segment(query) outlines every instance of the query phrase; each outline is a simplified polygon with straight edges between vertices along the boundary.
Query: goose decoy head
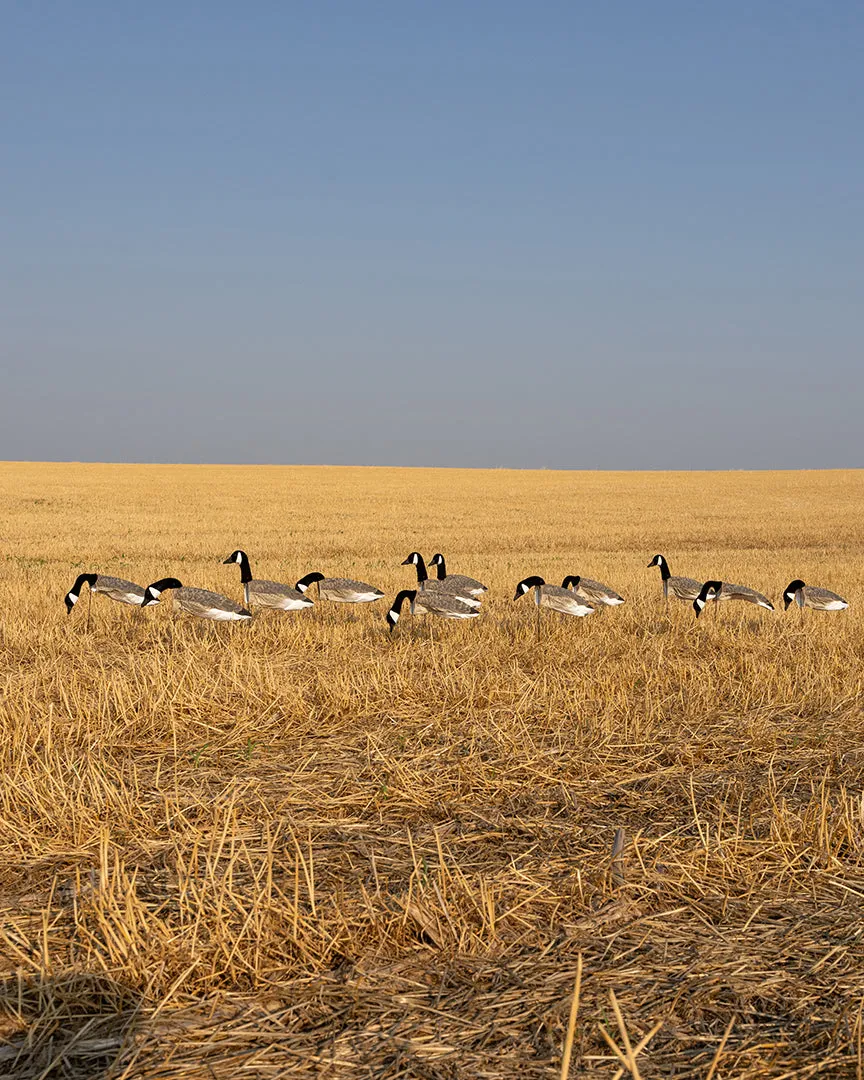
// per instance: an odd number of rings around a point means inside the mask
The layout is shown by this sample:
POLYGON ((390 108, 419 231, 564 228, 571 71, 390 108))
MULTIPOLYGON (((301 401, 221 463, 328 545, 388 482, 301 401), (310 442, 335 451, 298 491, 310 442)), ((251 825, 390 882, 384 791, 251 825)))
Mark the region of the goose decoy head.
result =
POLYGON ((805 583, 799 579, 795 579, 788 585, 784 591, 784 610, 787 610, 790 605, 795 601, 797 591, 805 587, 805 583))
POLYGON ((581 580, 581 575, 566 575, 562 582, 562 587, 566 589, 572 586, 573 589, 577 589, 581 580))
POLYGON ((248 562, 248 558, 245 552, 241 549, 237 549, 223 561, 223 565, 226 564, 237 563, 242 565, 244 562, 248 562))
POLYGON ((708 601, 716 598, 719 594, 722 587, 722 582, 713 580, 704 582, 697 598, 694 600, 693 605, 697 619, 708 601))
POLYGON ((182 588, 182 584, 177 578, 164 578, 147 586, 141 606, 150 606, 159 603, 162 592, 171 589, 177 589, 182 588))
POLYGON ((655 566, 662 567, 666 564, 666 560, 662 554, 656 554, 653 558, 647 565, 647 569, 655 566))
POLYGON ((402 562, 401 565, 412 565, 417 566, 423 562, 423 557, 419 552, 415 551, 407 556, 402 562))
POLYGON ((295 587, 296 590, 302 593, 306 592, 310 585, 324 580, 324 575, 319 572, 311 572, 296 582, 295 587))
POLYGON ((518 583, 514 597, 514 601, 518 599, 530 590, 531 588, 543 586, 545 583, 544 579, 538 576, 529 576, 518 583))
POLYGON ((72 609, 79 599, 81 589, 86 582, 91 588, 95 585, 98 575, 94 573, 85 573, 79 575, 70 590, 64 598, 67 614, 71 613, 72 609))
POLYGON ((386 616, 386 620, 389 626, 390 633, 393 632, 400 617, 403 604, 406 600, 413 604, 417 594, 416 590, 402 590, 396 596, 391 607, 386 616))

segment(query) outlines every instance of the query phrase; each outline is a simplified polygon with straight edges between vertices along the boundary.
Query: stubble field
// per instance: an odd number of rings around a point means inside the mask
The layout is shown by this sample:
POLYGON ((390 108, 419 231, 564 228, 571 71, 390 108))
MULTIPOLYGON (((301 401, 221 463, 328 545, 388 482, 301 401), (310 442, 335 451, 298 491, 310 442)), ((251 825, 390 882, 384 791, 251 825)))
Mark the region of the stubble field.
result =
POLYGON ((864 720, 862 716, 864 473, 680 474, 9 464, 0 469, 0 1075, 4 1077, 279 1077, 558 1078, 569 1054, 570 1077, 864 1077, 864 720), (94 570, 146 583, 166 575, 241 598, 238 568, 221 562, 237 546, 249 552, 254 574, 291 583, 310 570, 362 578, 384 588, 387 600, 355 610, 321 604, 299 615, 267 613, 246 626, 172 621, 167 603, 139 612, 96 596, 86 632, 86 595, 68 618, 61 599, 79 572, 94 570), (414 574, 400 563, 414 547, 491 586, 480 619, 467 624, 402 620, 392 640, 383 619, 390 599, 414 574), (598 578, 622 592, 626 605, 581 620, 550 616, 537 645, 530 597, 512 602, 516 581, 534 572, 557 584, 567 572, 598 578), (774 599, 778 612, 728 606, 697 621, 688 605, 663 609, 658 572, 645 566, 660 551, 676 573, 751 584, 774 599), (796 577, 840 591, 853 605, 841 614, 782 612, 781 588, 796 577))

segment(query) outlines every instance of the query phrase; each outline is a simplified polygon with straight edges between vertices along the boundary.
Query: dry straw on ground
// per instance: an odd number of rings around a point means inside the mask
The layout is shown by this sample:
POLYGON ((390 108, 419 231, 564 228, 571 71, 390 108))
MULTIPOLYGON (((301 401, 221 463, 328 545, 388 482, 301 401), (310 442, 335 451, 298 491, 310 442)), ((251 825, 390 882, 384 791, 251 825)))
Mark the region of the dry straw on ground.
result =
POLYGON ((862 683, 864 484, 860 473, 661 475, 314 469, 4 465, 0 474, 0 759, 0 1075, 8 1077, 507 1077, 643 1077, 862 1077, 864 842, 862 683), (81 605, 67 619, 61 597, 82 568, 148 581, 167 574, 240 597, 237 568, 220 563, 238 545, 249 551, 256 574, 291 582, 309 569, 359 576, 395 593, 412 575, 400 562, 411 549, 446 552, 451 568, 486 579, 492 594, 476 624, 437 624, 433 641, 406 617, 391 641, 381 604, 356 612, 324 607, 238 626, 173 623, 165 606, 138 612, 95 597, 89 633, 81 605), (743 581, 774 597, 793 576, 838 589, 854 606, 838 615, 727 608, 698 622, 684 604, 664 612, 658 574, 645 565, 660 550, 678 573, 743 581), (530 599, 511 602, 515 581, 532 572, 556 582, 568 571, 601 578, 629 598, 625 607, 580 620, 550 616, 541 644, 534 643, 530 599))

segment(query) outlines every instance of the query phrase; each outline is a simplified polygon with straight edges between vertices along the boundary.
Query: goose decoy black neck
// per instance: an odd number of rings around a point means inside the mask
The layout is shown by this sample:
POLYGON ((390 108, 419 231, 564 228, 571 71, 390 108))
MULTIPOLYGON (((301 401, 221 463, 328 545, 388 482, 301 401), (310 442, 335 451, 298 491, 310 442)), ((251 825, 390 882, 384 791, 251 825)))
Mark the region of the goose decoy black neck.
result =
POLYGON ((543 578, 535 575, 527 577, 518 583, 513 600, 517 600, 532 588, 541 587, 546 584, 543 578))
POLYGON ((417 595, 417 590, 402 590, 396 596, 386 616, 386 620, 392 633, 400 617, 403 604, 406 600, 413 604, 417 595))
POLYGON ((562 582, 562 588, 568 588, 572 586, 573 589, 578 588, 581 580, 581 575, 566 575, 562 582))
POLYGON ((296 582, 295 589, 300 592, 303 593, 313 584, 324 580, 324 575, 319 572, 311 572, 296 582))
POLYGON ((799 579, 795 579, 788 585, 784 591, 784 610, 788 610, 789 606, 796 601, 796 593, 805 588, 805 582, 799 579))
POLYGON ((147 587, 142 601, 141 606, 150 606, 159 602, 162 592, 171 589, 179 589, 183 587, 181 582, 177 579, 168 577, 157 581, 147 587))
POLYGON ((708 600, 717 598, 722 588, 722 582, 714 580, 704 582, 697 598, 693 602, 693 606, 698 619, 708 600))
POLYGON ((437 568, 437 576, 438 580, 445 580, 447 576, 446 563, 444 555, 441 553, 436 553, 430 561, 430 566, 437 568))
POLYGON ((247 555, 242 549, 237 549, 227 558, 223 561, 223 565, 226 564, 236 563, 240 565, 241 573, 241 584, 245 585, 249 582, 253 580, 252 576, 250 563, 247 555))
POLYGON ((662 554, 656 554, 648 565, 648 568, 656 566, 660 568, 661 572, 661 576, 664 581, 668 580, 672 576, 667 562, 662 554))
POLYGON ((98 575, 94 573, 82 573, 77 578, 72 587, 64 598, 67 614, 71 613, 72 609, 79 599, 81 589, 85 583, 91 588, 95 585, 98 575))

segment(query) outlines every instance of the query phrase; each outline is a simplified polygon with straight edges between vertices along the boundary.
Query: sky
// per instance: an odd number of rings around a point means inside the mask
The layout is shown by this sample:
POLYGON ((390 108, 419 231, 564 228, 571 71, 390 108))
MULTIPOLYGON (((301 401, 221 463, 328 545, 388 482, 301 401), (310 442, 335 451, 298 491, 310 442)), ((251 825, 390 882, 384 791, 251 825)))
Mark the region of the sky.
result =
POLYGON ((317 0, 307 3, 34 3, 5 0, 0 40, 0 459, 297 463, 630 469, 861 467, 864 377, 864 7, 855 1, 515 3, 508 0, 317 0))

